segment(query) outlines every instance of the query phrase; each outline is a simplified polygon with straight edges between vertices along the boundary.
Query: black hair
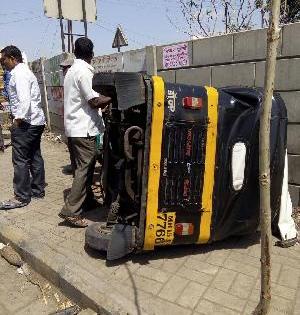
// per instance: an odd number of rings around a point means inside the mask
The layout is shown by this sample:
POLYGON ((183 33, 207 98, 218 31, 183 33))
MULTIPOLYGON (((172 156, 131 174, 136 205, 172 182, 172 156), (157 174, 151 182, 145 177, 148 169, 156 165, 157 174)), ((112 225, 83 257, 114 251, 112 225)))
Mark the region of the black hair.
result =
POLYGON ((3 53, 7 56, 15 58, 19 63, 22 63, 23 61, 22 54, 21 52, 16 46, 10 45, 11 46, 7 46, 1 50, 1 53, 3 53))
POLYGON ((92 41, 89 39, 85 37, 79 37, 75 42, 75 48, 74 53, 77 59, 91 59, 93 56, 93 50, 94 46, 92 41))

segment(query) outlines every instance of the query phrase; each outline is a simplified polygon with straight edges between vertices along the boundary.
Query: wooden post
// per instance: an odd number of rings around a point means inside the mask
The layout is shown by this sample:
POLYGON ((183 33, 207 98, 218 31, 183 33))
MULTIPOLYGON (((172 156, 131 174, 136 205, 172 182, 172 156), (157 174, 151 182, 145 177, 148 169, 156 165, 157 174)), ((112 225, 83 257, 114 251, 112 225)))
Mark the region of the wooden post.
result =
POLYGON ((45 73, 44 65, 45 57, 41 57, 40 60, 42 76, 42 82, 44 95, 45 101, 46 117, 47 121, 47 125, 50 132, 51 132, 51 121, 49 111, 48 99, 47 90, 46 84, 45 73))
POLYGON ((260 120, 259 149, 259 171, 260 193, 260 215, 261 237, 261 289, 260 302, 255 312, 255 314, 263 315, 268 314, 271 300, 271 249, 272 245, 271 222, 270 191, 270 122, 275 75, 277 48, 280 36, 279 20, 280 12, 280 0, 272 0, 269 24, 267 44, 267 54, 265 72, 264 89, 264 93, 262 109, 260 120))

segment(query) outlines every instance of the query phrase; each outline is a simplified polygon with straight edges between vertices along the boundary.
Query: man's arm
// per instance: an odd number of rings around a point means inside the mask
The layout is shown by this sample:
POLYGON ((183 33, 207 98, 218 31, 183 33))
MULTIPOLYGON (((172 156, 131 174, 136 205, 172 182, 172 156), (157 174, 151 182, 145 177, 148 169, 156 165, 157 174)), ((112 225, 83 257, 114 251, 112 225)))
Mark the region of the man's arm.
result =
POLYGON ((92 89, 92 74, 86 73, 85 75, 81 75, 78 82, 79 87, 81 92, 83 96, 90 106, 94 109, 100 108, 102 109, 106 107, 111 101, 111 98, 106 96, 100 95, 96 97, 97 93, 92 89))
POLYGON ((19 103, 17 107, 17 111, 16 111, 14 120, 18 123, 25 118, 30 108, 31 103, 31 99, 30 92, 31 86, 30 80, 22 75, 21 73, 17 73, 15 76, 15 80, 17 96, 19 101, 19 103))
POLYGON ((97 97, 93 98, 88 101, 89 105, 93 108, 99 108, 103 109, 106 108, 107 105, 111 103, 111 97, 103 96, 104 95, 99 95, 99 97, 97 97))

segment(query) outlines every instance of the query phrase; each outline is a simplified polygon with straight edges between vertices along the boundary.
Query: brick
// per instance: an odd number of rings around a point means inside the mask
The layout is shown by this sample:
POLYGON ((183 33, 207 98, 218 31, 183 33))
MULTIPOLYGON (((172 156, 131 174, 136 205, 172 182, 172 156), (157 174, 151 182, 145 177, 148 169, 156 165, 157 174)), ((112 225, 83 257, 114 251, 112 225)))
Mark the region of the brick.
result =
POLYGON ((293 306, 290 300, 287 300, 283 298, 279 297, 275 295, 272 296, 271 306, 272 310, 273 310, 287 314, 291 314, 293 310, 293 306))
POLYGON ((282 45, 282 56, 287 56, 300 55, 300 36, 295 34, 300 33, 300 23, 292 23, 294 24, 285 25, 283 26, 282 33, 283 42, 282 45))
POLYGON ((206 261, 211 264, 218 266, 223 266, 224 262, 230 254, 232 252, 229 250, 225 249, 223 250, 218 250, 212 251, 210 256, 208 257, 206 261))
POLYGON ((156 281, 142 277, 138 276, 133 274, 127 279, 123 282, 124 284, 135 287, 139 290, 144 290, 142 291, 148 292, 153 294, 157 294, 162 287, 162 284, 156 281))
POLYGON ((246 300, 241 299, 230 294, 224 292, 217 289, 210 288, 205 292, 204 297, 207 299, 211 301, 224 306, 240 312, 242 311, 246 303, 246 300))
POLYGON ((208 286, 212 281, 213 279, 213 275, 209 275, 205 273, 191 269, 189 266, 183 266, 178 270, 177 274, 187 279, 196 281, 201 284, 208 286))
POLYGON ((255 63, 242 63, 240 64, 236 64, 220 66, 212 66, 212 86, 216 87, 235 86, 247 86, 251 87, 254 85, 255 79, 254 75, 255 71, 255 63))
POLYGON ((188 283, 189 281, 181 277, 174 275, 166 284, 160 292, 158 296, 172 302, 176 301, 181 294, 188 283))
POLYGON ((158 72, 158 76, 161 76, 163 78, 164 82, 175 83, 175 72, 176 74, 175 70, 170 70, 168 71, 160 71, 158 72))
POLYGON ((228 269, 220 269, 218 273, 212 283, 211 287, 227 292, 231 286, 237 274, 236 272, 228 269))
POLYGON ((248 264, 254 267, 260 267, 260 259, 258 257, 254 257, 247 255, 236 252, 232 252, 229 257, 229 258, 238 262, 243 263, 246 261, 247 263, 248 264))
POLYGON ((285 92, 280 92, 280 94, 285 103, 287 109, 288 119, 289 122, 298 123, 300 122, 300 108, 299 104, 300 96, 300 92, 298 91, 289 91, 285 92))
POLYGON ((283 265, 281 271, 279 278, 277 282, 280 285, 288 287, 294 289, 298 288, 297 287, 298 282, 299 278, 299 270, 289 267, 283 265))
POLYGON ((241 298, 246 299, 248 298, 253 288, 255 283, 255 279, 253 277, 249 277, 245 275, 241 274, 238 274, 232 286, 229 291, 229 293, 230 293, 241 298))
POLYGON ((197 40, 193 41, 193 60, 192 64, 193 66, 214 64, 218 63, 222 63, 231 62, 233 58, 233 35, 226 35, 224 36, 217 36, 208 38, 204 38, 197 40))
POLYGON ((218 267, 211 264, 209 264, 205 262, 200 262, 195 259, 192 257, 191 257, 186 261, 185 266, 188 268, 205 273, 209 275, 214 275, 218 272, 219 268, 218 267))
POLYGON ((183 265, 187 258, 185 257, 181 257, 179 258, 175 258, 165 259, 163 262, 162 267, 161 265, 161 270, 167 271, 168 272, 173 273, 177 272, 179 268, 183 265))
POLYGON ((196 309, 196 310, 198 314, 207 315, 234 315, 241 314, 232 310, 220 305, 216 304, 204 299, 202 299, 199 303, 196 309))
POLYGON ((242 264, 241 263, 231 259, 227 259, 224 264, 224 267, 225 265, 227 269, 233 270, 240 273, 254 277, 258 277, 257 276, 259 272, 259 269, 254 267, 253 266, 246 263, 242 264))
POLYGON ((289 175, 288 180, 290 184, 293 184, 300 185, 300 155, 288 155, 288 161, 289 175))
POLYGON ((288 153, 298 155, 300 154, 300 124, 295 124, 291 125, 288 125, 287 134, 287 149, 288 153))
POLYGON ((207 86, 211 85, 211 68, 209 67, 203 67, 199 68, 193 68, 176 70, 176 83, 187 84, 201 86, 207 86))
POLYGON ((167 273, 163 271, 150 267, 146 266, 142 266, 137 270, 136 274, 140 276, 154 280, 158 282, 165 283, 170 278, 170 274, 167 273))
POLYGON ((195 282, 190 282, 184 290, 180 295, 177 301, 177 303, 181 305, 182 306, 189 308, 194 309, 200 298, 206 289, 206 287, 195 282))

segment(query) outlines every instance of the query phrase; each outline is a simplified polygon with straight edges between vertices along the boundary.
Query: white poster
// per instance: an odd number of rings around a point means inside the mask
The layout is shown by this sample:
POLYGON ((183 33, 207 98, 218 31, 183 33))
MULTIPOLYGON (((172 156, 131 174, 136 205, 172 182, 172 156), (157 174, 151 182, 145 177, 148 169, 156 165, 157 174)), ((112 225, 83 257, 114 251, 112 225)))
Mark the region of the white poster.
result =
POLYGON ((189 58, 188 43, 179 43, 181 44, 177 44, 163 47, 163 68, 166 69, 184 67, 189 66, 189 58))

